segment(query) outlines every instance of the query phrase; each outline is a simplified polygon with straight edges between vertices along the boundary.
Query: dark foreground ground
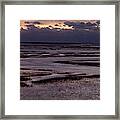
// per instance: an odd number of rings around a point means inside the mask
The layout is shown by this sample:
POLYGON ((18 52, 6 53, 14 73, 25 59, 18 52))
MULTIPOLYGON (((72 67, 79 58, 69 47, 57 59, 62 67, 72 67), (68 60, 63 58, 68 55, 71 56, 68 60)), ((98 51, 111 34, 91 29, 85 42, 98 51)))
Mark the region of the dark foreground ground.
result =
POLYGON ((28 100, 60 100, 99 100, 100 98, 100 84, 98 78, 90 79, 72 80, 60 81, 49 83, 42 83, 38 85, 33 85, 33 87, 21 87, 20 94, 21 92, 21 99, 28 100))
POLYGON ((100 51, 99 46, 86 45, 76 44, 31 44, 26 43, 21 45, 20 64, 20 99, 23 100, 99 100, 100 98, 100 51))

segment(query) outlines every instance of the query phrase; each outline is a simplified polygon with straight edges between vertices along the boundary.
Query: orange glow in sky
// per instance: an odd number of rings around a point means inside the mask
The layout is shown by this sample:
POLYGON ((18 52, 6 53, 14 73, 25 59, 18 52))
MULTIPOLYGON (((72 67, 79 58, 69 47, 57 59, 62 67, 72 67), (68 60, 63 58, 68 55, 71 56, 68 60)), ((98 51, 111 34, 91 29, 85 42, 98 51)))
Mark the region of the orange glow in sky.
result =
POLYGON ((88 23, 86 22, 94 23, 97 21, 95 20, 21 20, 20 23, 20 28, 27 29, 27 25, 33 25, 38 28, 47 28, 54 29, 52 28, 65 29, 73 29, 72 26, 69 26, 63 23, 67 21, 76 22, 81 22, 88 23))

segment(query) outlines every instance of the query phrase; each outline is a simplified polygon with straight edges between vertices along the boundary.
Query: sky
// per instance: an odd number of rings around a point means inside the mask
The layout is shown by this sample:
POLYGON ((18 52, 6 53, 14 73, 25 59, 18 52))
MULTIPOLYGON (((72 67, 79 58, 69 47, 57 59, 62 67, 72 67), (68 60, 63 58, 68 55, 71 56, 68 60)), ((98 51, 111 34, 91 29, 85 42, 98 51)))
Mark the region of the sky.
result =
POLYGON ((20 23, 20 38, 21 42, 34 42, 59 43, 94 43, 99 44, 100 42, 100 21, 98 20, 21 20, 20 23))

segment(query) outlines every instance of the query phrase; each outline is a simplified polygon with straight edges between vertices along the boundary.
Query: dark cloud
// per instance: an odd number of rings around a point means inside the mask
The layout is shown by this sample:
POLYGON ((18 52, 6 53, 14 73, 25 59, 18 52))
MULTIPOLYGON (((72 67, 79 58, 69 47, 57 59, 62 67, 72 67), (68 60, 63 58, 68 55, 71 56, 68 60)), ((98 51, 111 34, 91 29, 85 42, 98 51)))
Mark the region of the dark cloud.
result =
POLYGON ((73 27, 75 29, 84 29, 82 30, 87 29, 92 30, 96 30, 97 26, 96 23, 86 22, 88 23, 80 22, 75 22, 68 21, 64 22, 64 24, 70 26, 68 27, 73 27))
POLYGON ((25 26, 28 28, 30 27, 34 27, 36 26, 30 24, 25 26))
POLYGON ((53 28, 53 26, 49 25, 49 28, 53 28))
POLYGON ((26 24, 42 24, 38 21, 25 21, 26 24))
POLYGON ((26 21, 23 23, 28 24, 31 22, 26 21))
POLYGON ((32 31, 39 31, 39 28, 38 28, 33 25, 26 25, 26 26, 28 30, 29 33, 30 29, 32 31))
MULTIPOLYGON (((28 28, 27 30, 21 29, 20 34, 20 41, 23 42, 38 42, 55 43, 80 43, 95 44, 99 45, 100 41, 100 32, 98 31, 80 31, 76 29, 72 30, 72 29, 65 30, 65 29, 54 28, 50 29, 49 27, 43 28, 38 28, 33 25, 28 25, 27 28, 28 28)), ((71 24, 71 23, 65 23, 67 24, 71 24)), ((76 25, 76 24, 74 25, 75 27, 76 25)), ((72 24, 73 25, 73 22, 72 24)))
POLYGON ((63 26, 65 27, 67 25, 64 24, 63 26))
POLYGON ((36 21, 34 21, 33 24, 42 24, 40 22, 36 21))
POLYGON ((57 24, 55 24, 55 26, 60 26, 57 24))
POLYGON ((43 28, 39 29, 39 31, 44 31, 47 32, 52 30, 48 27, 43 28))

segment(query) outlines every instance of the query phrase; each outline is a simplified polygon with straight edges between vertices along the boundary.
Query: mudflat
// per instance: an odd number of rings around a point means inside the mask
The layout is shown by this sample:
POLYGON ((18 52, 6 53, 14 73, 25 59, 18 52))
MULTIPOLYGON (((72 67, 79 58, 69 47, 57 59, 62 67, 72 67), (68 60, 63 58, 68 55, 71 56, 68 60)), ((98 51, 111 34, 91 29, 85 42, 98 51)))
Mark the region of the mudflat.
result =
POLYGON ((23 100, 99 100, 100 98, 100 50, 99 46, 94 45, 72 44, 44 44, 36 43, 38 44, 28 43, 22 43, 20 47, 20 99, 23 100))

